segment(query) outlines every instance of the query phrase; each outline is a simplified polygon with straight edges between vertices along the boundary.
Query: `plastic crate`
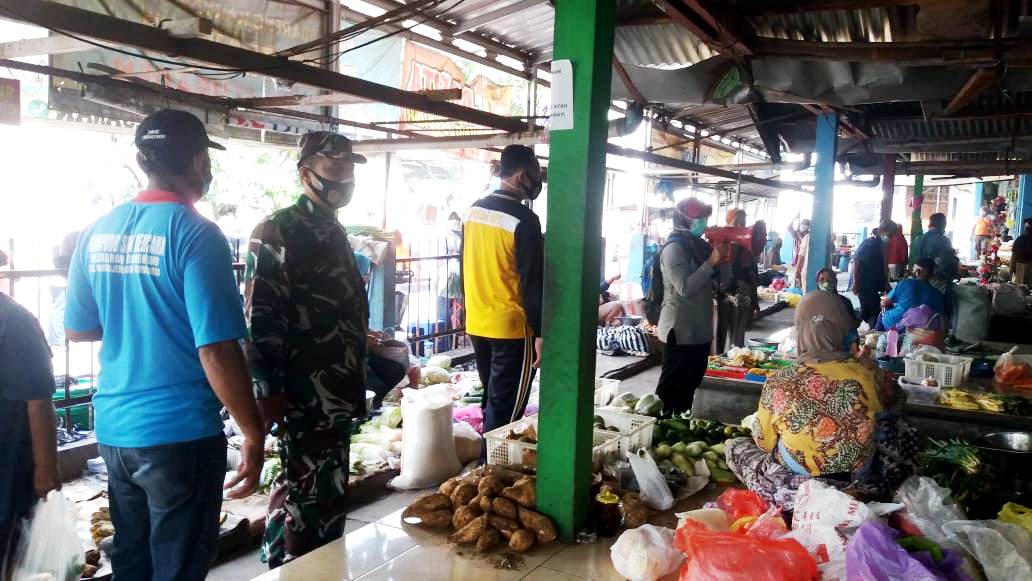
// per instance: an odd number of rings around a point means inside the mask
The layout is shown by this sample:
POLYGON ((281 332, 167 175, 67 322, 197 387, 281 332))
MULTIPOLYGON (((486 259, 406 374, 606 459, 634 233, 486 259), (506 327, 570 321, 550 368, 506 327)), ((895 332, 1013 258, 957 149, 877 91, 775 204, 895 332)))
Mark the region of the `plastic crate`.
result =
POLYGON ((966 357, 935 354, 923 356, 924 360, 905 359, 905 376, 913 378, 934 378, 938 383, 940 388, 947 388, 959 386, 968 376, 973 359, 966 357))
POLYGON ((647 448, 651 447, 653 433, 657 419, 649 416, 628 413, 602 408, 596 408, 594 413, 605 421, 605 425, 618 428, 620 436, 620 454, 623 458, 628 452, 635 451, 643 447, 647 448))
MULTIPOLYGON (((593 401, 593 405, 597 407, 607 405, 618 393, 619 387, 621 383, 620 380, 599 378, 595 378, 595 388, 593 401)), ((528 399, 528 404, 538 404, 540 399, 540 379, 538 376, 532 385, 531 394, 528 399)))
MULTIPOLYGON (((527 461, 527 452, 533 452, 536 456, 537 444, 508 439, 508 435, 512 432, 521 432, 527 427, 531 425, 537 426, 537 415, 523 418, 514 422, 487 432, 484 436, 487 447, 487 464, 504 464, 536 463, 536 457, 532 463, 527 461)), ((609 454, 615 455, 620 453, 620 433, 595 429, 593 434, 592 462, 595 469, 599 468, 609 454)))
POLYGON ((929 404, 933 404, 938 402, 940 392, 940 388, 921 385, 923 378, 905 377, 900 377, 897 382, 907 395, 908 402, 912 403, 929 404))

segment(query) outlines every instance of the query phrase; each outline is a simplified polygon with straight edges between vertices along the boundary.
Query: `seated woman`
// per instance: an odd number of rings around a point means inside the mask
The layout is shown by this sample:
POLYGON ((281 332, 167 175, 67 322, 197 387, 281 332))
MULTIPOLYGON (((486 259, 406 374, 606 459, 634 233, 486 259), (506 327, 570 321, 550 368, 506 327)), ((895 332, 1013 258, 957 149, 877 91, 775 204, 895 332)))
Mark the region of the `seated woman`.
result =
POLYGON ((877 330, 885 331, 892 328, 901 321, 905 313, 912 308, 925 305, 937 313, 942 315, 945 311, 944 295, 928 282, 935 273, 935 261, 929 258, 922 258, 917 261, 913 268, 913 277, 900 281, 896 286, 881 302, 883 310, 879 317, 876 327, 877 330))
POLYGON ((795 321, 798 337, 798 363, 769 377, 764 385, 755 421, 745 423, 753 432, 753 439, 740 438, 727 441, 726 455, 728 466, 743 483, 769 501, 788 509, 794 506, 795 491, 806 479, 819 478, 828 484, 874 497, 890 494, 912 471, 911 455, 916 449, 916 431, 884 411, 897 392, 890 382, 882 386, 880 372, 867 362, 850 358, 846 338, 856 322, 845 310, 839 297, 830 292, 814 292, 805 296, 797 307, 795 321))

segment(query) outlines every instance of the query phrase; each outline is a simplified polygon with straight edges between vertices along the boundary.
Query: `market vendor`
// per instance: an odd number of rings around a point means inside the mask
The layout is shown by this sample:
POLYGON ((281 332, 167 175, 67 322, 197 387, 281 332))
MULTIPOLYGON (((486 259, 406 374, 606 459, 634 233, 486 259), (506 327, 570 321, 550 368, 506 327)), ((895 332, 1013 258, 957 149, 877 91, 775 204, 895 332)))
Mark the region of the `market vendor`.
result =
MULTIPOLYGON (((759 300, 757 294, 758 281, 757 262, 750 249, 735 244, 730 247, 730 260, 719 265, 717 269, 717 325, 714 347, 714 353, 724 353, 731 346, 744 347, 746 331, 759 310, 759 300)), ((735 208, 728 211, 726 218, 726 226, 742 228, 746 226, 746 213, 744 209, 735 208)))
POLYGON ((945 233, 947 222, 945 214, 937 213, 930 216, 928 230, 915 241, 913 245, 914 262, 921 258, 930 258, 935 264, 935 271, 928 281, 948 298, 951 293, 951 288, 958 271, 959 261, 951 242, 945 233))
POLYGON ((913 267, 913 277, 900 281, 892 291, 881 300, 882 310, 875 329, 883 331, 893 328, 903 317, 906 312, 912 308, 925 305, 937 314, 943 314, 945 309, 943 294, 928 282, 935 270, 935 263, 930 258, 920 258, 913 267))
POLYGON ((1017 284, 1032 285, 1032 218, 1025 218, 1022 224, 1022 234, 1013 242, 1012 251, 1011 263, 1012 283, 1017 284))
POLYGON ((798 334, 798 363, 768 377, 762 391, 759 408, 752 423, 753 437, 728 440, 726 455, 728 466, 742 482, 768 500, 786 508, 792 508, 795 491, 803 481, 816 477, 840 488, 850 487, 870 496, 882 496, 894 490, 911 472, 910 455, 916 446, 916 432, 890 414, 881 412, 893 401, 896 391, 880 381, 880 373, 874 368, 851 357, 844 344, 854 322, 843 309, 839 298, 828 292, 814 292, 805 296, 796 308, 795 323, 798 334))
POLYGON ((369 310, 366 290, 346 231, 337 218, 337 211, 349 204, 354 193, 354 166, 367 160, 353 151, 350 140, 334 132, 313 132, 301 137, 298 170, 304 193, 295 204, 273 214, 257 225, 252 235, 245 274, 245 308, 250 330, 246 351, 264 421, 280 425, 282 471, 272 490, 261 556, 272 569, 341 537, 345 530, 349 468, 349 434, 352 418, 365 414, 366 364, 369 310))

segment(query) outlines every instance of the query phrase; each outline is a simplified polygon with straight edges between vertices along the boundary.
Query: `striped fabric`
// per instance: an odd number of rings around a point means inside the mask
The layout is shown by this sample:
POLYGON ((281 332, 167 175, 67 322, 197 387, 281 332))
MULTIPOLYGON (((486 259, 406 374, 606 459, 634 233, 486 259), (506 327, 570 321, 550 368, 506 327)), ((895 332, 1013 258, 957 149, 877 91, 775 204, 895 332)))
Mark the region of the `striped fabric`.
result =
POLYGON ((621 327, 598 327, 596 337, 596 349, 605 354, 627 354, 637 356, 646 356, 650 354, 650 347, 646 331, 639 327, 619 326, 621 327))

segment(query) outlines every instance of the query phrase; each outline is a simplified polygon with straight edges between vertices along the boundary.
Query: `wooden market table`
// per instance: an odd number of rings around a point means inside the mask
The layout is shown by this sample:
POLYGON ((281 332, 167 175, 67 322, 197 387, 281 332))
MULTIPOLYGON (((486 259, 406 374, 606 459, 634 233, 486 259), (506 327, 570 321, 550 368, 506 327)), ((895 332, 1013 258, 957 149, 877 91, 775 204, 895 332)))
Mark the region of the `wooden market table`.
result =
MULTIPOLYGON (((935 438, 950 438, 954 437, 975 438, 992 432, 1005 431, 1023 431, 1032 432, 1032 418, 982 411, 972 411, 956 409, 938 404, 906 403, 903 408, 904 415, 922 435, 935 438)), ((750 381, 706 376, 696 392, 692 410, 693 414, 700 418, 715 420, 731 424, 740 424, 742 419, 757 410, 763 383, 750 381)))

